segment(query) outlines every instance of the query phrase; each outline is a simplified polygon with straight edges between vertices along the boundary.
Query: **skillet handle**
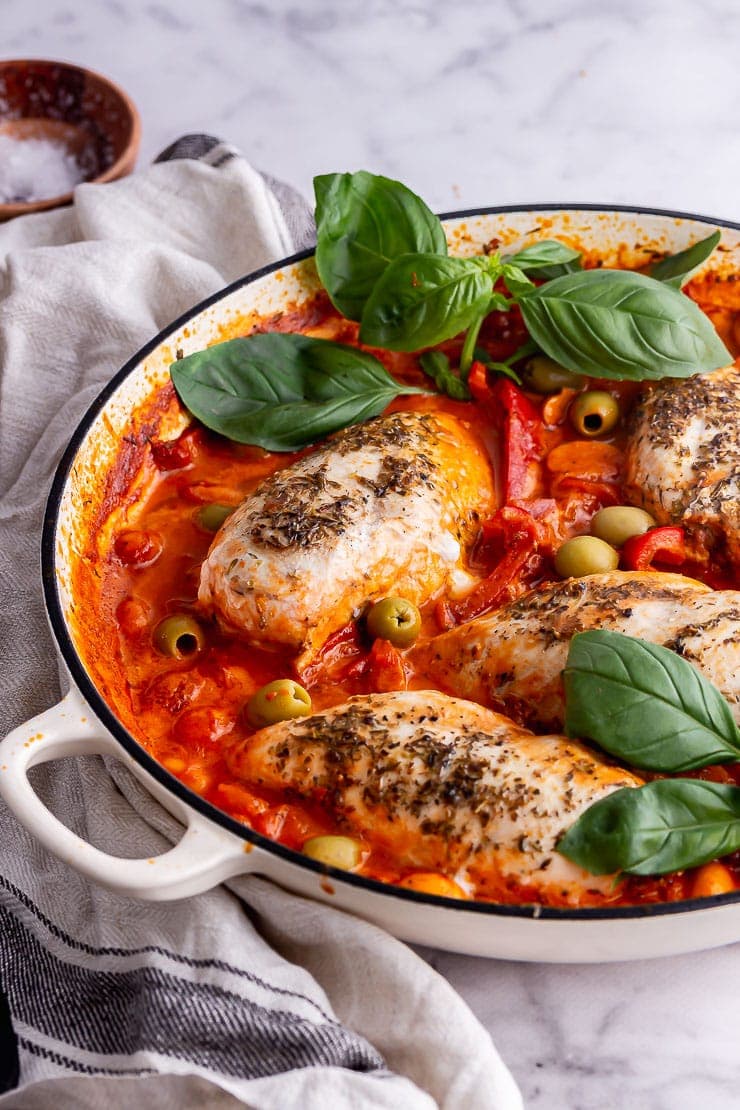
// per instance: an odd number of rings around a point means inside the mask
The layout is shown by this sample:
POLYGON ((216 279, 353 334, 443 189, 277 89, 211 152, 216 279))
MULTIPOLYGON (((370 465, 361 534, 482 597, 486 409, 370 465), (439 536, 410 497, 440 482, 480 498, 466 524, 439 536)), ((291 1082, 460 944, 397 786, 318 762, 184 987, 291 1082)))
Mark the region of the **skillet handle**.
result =
POLYGON ((251 870, 249 847, 232 834, 210 822, 182 803, 177 808, 177 816, 187 826, 184 835, 174 847, 151 859, 126 859, 107 854, 79 837, 56 818, 33 790, 28 778, 30 768, 48 761, 76 755, 111 755, 121 759, 121 748, 94 715, 77 691, 73 689, 60 703, 11 732, 0 745, 0 794, 22 824, 54 855, 92 880, 121 894, 154 901, 161 901, 187 897, 212 888, 228 878, 251 870))

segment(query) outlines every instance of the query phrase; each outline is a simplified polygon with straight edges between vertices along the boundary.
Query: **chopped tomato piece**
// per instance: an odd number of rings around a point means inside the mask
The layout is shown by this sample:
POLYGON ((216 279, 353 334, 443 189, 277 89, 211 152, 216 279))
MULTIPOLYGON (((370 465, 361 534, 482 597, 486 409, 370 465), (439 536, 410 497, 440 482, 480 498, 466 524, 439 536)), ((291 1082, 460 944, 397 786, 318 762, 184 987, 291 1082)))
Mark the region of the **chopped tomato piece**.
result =
POLYGON ((218 783, 215 793, 218 797, 219 804, 227 803, 231 812, 243 818, 247 818, 251 822, 270 811, 270 803, 258 796, 241 784, 229 782, 218 783))
POLYGON ((622 550, 622 558, 623 568, 627 570, 640 571, 649 569, 654 560, 670 565, 680 565, 686 559, 685 536, 683 528, 676 526, 666 526, 652 529, 641 535, 632 537, 626 541, 622 550))
POLYGON ((153 459, 156 467, 161 471, 171 471, 185 468, 192 464, 197 446, 197 432, 193 430, 188 430, 175 440, 167 441, 152 441, 150 445, 153 459))
POLYGON ((172 731, 175 739, 191 749, 205 748, 216 743, 233 727, 234 721, 227 712, 220 708, 211 706, 197 706, 183 711, 174 722, 172 731))
POLYGON ((504 554, 487 578, 482 581, 460 602, 450 606, 458 622, 468 621, 492 608, 503 599, 506 592, 514 583, 532 556, 536 553, 541 533, 541 527, 530 513, 521 508, 507 505, 503 507, 482 527, 482 543, 497 541, 503 548, 504 554))
MULTIPOLYGON (((363 648, 359 626, 357 621, 351 621, 330 635, 314 659, 306 666, 297 671, 298 676, 302 683, 307 686, 315 685, 319 678, 341 661, 347 659, 355 659, 362 652, 363 648)), ((365 663, 364 658, 358 662, 365 663)))
POLYGON ((455 617, 448 599, 440 598, 437 602, 434 608, 434 614, 437 625, 441 631, 447 631, 454 627, 456 623, 455 617))
POLYGON ((114 551, 119 560, 126 565, 138 567, 146 567, 154 563, 160 555, 163 549, 163 540, 159 534, 138 529, 127 529, 118 533, 114 542, 114 551))
POLYGON ((401 652, 387 640, 378 637, 373 643, 369 657, 369 676, 370 688, 376 692, 388 692, 407 689, 407 680, 401 652))
MULTIPOLYGON (((500 361, 508 358, 512 355, 524 344, 528 337, 519 306, 515 305, 508 312, 498 311, 491 312, 484 321, 480 333, 480 343, 492 358, 500 361)), ((497 282, 495 287, 498 292, 506 293, 505 287, 502 282, 497 282)))
POLYGON ((326 822, 314 817, 308 809, 298 804, 284 803, 270 806, 261 812, 255 812, 250 823, 256 831, 272 839, 278 839, 288 847, 299 850, 308 838, 326 833, 326 822))
POLYGON ((151 616, 150 608, 146 602, 134 596, 127 596, 119 604, 116 610, 116 617, 121 630, 125 636, 133 639, 149 631, 151 616))

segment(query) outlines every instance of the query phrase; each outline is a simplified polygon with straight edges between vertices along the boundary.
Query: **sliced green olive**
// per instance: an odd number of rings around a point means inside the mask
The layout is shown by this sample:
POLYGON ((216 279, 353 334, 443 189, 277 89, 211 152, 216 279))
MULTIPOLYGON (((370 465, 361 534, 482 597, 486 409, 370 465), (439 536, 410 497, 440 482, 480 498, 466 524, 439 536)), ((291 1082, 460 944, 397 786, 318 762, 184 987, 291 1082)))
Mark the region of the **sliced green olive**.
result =
POLYGON ((311 697, 303 687, 291 679, 277 679, 263 686, 249 699, 246 709, 248 720, 253 727, 260 728, 283 721, 309 715, 312 709, 311 697))
POLYGON ((593 574, 604 573, 615 570, 618 566, 619 556, 615 549, 603 540, 593 536, 579 536, 565 542, 557 551, 555 557, 555 568, 560 577, 581 577, 593 574))
POLYGON ((362 860, 362 847, 359 842, 349 837, 338 835, 322 835, 308 839, 303 846, 303 853, 309 857, 326 865, 349 871, 355 869, 362 860))
POLYGON ((527 387, 539 393, 545 394, 556 392, 564 388, 580 388, 585 380, 582 375, 572 372, 547 356, 543 355, 535 355, 529 359, 524 368, 524 380, 527 387))
POLYGON ((400 597, 387 597, 374 604, 367 615, 367 629, 373 639, 386 639, 399 648, 409 647, 418 637, 421 627, 421 615, 418 608, 412 602, 400 597))
POLYGON ((163 654, 178 659, 182 659, 193 655, 201 651, 205 645, 205 635, 198 621, 189 615, 181 613, 172 615, 159 622, 154 631, 154 642, 157 649, 163 654))
POLYGON ((621 547, 628 539, 645 533, 656 524, 655 519, 646 511, 637 507, 616 505, 604 508, 595 514, 591 522, 591 534, 616 547, 621 547))
POLYGON ((605 391, 595 390, 579 394, 573 401, 569 409, 569 415, 572 425, 579 434, 589 437, 593 437, 608 433, 614 429, 620 419, 620 411, 619 404, 611 394, 605 391))
POLYGON ((202 506, 196 513, 196 523, 205 531, 214 533, 217 532, 224 522, 234 511, 234 507, 218 503, 210 503, 202 506))

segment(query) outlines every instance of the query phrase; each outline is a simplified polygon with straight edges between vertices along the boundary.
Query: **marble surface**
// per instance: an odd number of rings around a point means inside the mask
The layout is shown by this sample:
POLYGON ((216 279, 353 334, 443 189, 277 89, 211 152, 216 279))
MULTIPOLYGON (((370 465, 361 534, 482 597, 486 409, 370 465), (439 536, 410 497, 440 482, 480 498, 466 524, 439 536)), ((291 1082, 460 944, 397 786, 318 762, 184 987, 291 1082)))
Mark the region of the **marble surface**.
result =
MULTIPOLYGON (((740 134, 736 114, 740 100, 740 6, 730 0, 507 0, 213 0, 76 0, 37 0, 33 5, 0 0, 3 57, 57 57, 97 68, 122 84, 138 104, 143 122, 142 164, 183 132, 203 130, 229 138, 257 165, 309 192, 314 173, 363 168, 399 177, 424 196, 435 210, 520 202, 600 201, 657 206, 740 220, 740 134)), ((584 1110, 625 1107, 635 1110, 725 1110, 740 1106, 739 990, 740 945, 730 949, 661 961, 577 968, 489 962, 435 952, 425 955, 462 993, 491 1033, 518 1080, 530 1110, 584 1110)))

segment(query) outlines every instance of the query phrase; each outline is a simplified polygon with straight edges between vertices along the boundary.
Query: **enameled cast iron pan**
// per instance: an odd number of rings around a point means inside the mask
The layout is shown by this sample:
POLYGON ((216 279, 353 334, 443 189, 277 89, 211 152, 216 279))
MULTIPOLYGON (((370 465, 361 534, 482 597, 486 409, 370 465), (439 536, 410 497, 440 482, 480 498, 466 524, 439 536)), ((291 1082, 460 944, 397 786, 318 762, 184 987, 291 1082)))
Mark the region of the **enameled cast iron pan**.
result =
MULTIPOLYGON (((150 406, 154 392, 169 379, 168 368, 179 348, 188 354, 218 339, 225 324, 246 314, 268 315, 310 297, 319 287, 311 254, 302 254, 249 275, 199 305, 157 336, 117 374, 82 419, 58 468, 47 507, 43 538, 42 568, 46 605, 57 646, 71 677, 71 691, 61 703, 12 732, 0 746, 0 791, 23 824, 53 853, 96 882, 127 895, 151 900, 177 899, 196 894, 240 873, 260 873, 289 889, 364 917, 406 940, 476 955, 535 961, 590 962, 656 957, 717 946, 740 939, 740 892, 700 900, 632 907, 567 909, 466 902, 422 894, 325 867, 254 832, 193 793, 153 759, 128 732, 102 694, 95 659, 95 614, 75 605, 75 573, 95 511, 100 509, 108 473, 135 411, 150 406), (129 860, 107 855, 77 837, 53 816, 30 787, 26 772, 37 763, 80 754, 108 754, 121 759, 156 798, 187 827, 179 844, 154 860, 129 860)), ((453 253, 476 254, 493 238, 515 248, 531 238, 575 238, 616 265, 641 265, 649 251, 678 251, 709 232, 707 225, 723 229, 722 249, 708 264, 740 272, 740 225, 688 215, 645 210, 576 205, 491 209, 445 216, 453 253)), ((179 426, 158 427, 158 435, 179 435, 184 419, 179 426)))

